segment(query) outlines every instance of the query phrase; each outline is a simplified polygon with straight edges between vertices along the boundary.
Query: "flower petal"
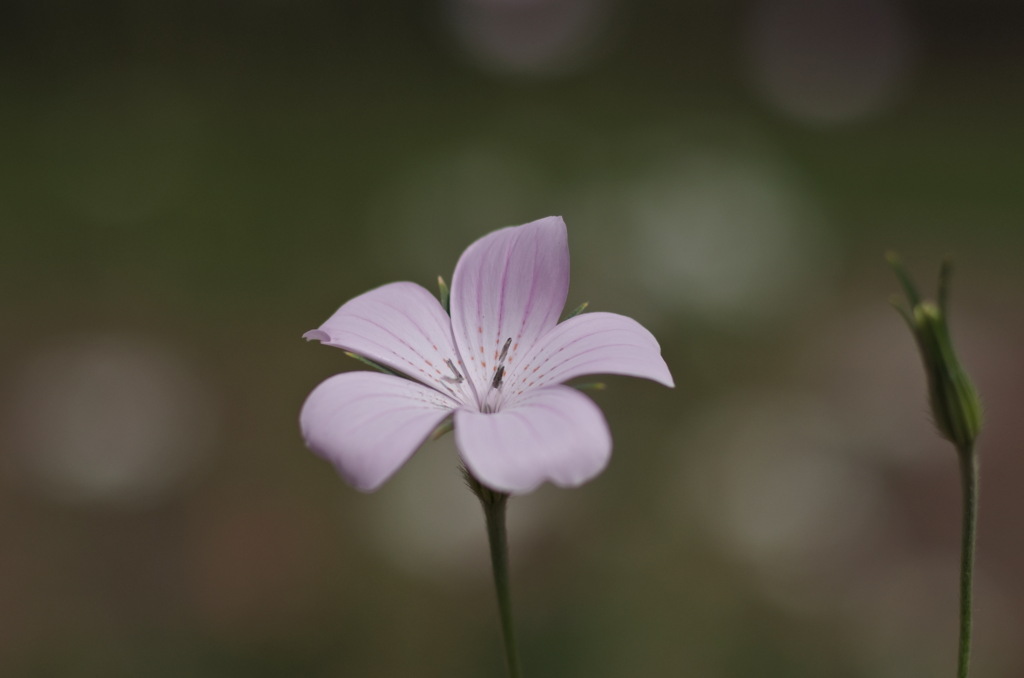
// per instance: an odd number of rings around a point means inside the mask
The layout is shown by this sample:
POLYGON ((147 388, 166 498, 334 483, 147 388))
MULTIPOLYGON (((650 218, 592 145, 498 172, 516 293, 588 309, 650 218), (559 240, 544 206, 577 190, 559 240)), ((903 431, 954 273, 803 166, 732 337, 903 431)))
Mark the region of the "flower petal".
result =
POLYGON ((528 391, 514 404, 498 412, 489 414, 462 408, 455 411, 455 430, 456 442, 468 470, 484 484, 495 490, 514 493, 528 493, 546 480, 560 486, 577 486, 596 476, 606 465, 610 457, 612 443, 608 426, 598 406, 579 391, 561 385, 528 391))
POLYGON ((660 352, 660 346, 652 334, 633 319, 613 313, 593 312, 573 317, 560 324, 540 340, 523 359, 522 364, 511 366, 506 376, 504 387, 507 398, 514 400, 533 388, 553 383, 560 383, 579 376, 594 374, 617 374, 650 379, 670 387, 674 387, 674 381, 660 352))
POLYGON ((511 338, 508 355, 511 362, 531 347, 535 341, 556 325, 566 300, 569 282, 569 259, 566 228, 561 217, 549 217, 525 225, 498 230, 473 243, 462 255, 455 269, 451 289, 451 318, 455 341, 473 377, 478 394, 483 395, 493 378, 499 357, 506 340, 511 338))
POLYGON ((300 416, 300 424, 307 446, 316 453, 332 462, 347 482, 362 491, 374 491, 409 458, 459 402, 427 387, 400 377, 371 372, 349 372, 331 377, 315 388, 304 403, 300 416))
POLYGON ((450 321, 437 299, 423 287, 410 282, 396 282, 371 290, 345 303, 318 329, 307 332, 303 337, 347 350, 405 374, 465 402, 473 399, 468 385, 456 377, 465 374, 452 338, 450 321), (458 367, 458 375, 446 364, 449 359, 458 367))

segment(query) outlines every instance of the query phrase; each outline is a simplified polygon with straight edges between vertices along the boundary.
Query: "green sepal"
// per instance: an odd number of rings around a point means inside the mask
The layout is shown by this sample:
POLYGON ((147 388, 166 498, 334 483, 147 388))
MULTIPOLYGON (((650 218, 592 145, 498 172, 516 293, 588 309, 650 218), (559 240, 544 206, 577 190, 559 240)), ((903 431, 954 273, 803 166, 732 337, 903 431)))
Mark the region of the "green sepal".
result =
POLYGON ((371 360, 357 354, 351 352, 345 351, 345 355, 355 359, 370 367, 386 374, 397 376, 401 376, 395 372, 371 360))
POLYGON ((438 275, 439 300, 442 307, 450 316, 450 290, 442 276, 438 275))
POLYGON ((430 435, 428 440, 437 440, 454 429, 454 422, 452 417, 448 417, 438 425, 430 435))
POLYGON ((582 313, 589 306, 589 302, 583 302, 568 314, 564 319, 566 320, 570 319, 582 313))
POLYGON ((473 493, 481 502, 485 508, 490 507, 499 506, 505 503, 508 499, 510 495, 507 493, 494 490, 485 485, 476 478, 464 465, 460 464, 459 470, 466 484, 473 493))

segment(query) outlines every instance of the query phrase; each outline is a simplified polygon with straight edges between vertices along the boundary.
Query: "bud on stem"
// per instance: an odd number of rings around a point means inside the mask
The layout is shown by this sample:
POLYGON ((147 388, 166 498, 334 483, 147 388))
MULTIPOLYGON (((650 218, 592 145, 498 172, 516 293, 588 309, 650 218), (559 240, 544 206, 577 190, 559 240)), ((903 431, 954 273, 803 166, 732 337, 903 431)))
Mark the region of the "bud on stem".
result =
POLYGON ((904 288, 909 306, 896 299, 891 302, 905 319, 913 334, 920 351, 928 383, 930 404, 935 424, 941 435, 953 443, 960 454, 971 454, 980 429, 982 418, 980 400, 969 378, 956 357, 948 327, 948 305, 951 265, 949 261, 944 262, 940 271, 938 304, 921 298, 898 257, 890 252, 887 258, 904 288))
POLYGON ((961 367, 954 352, 947 322, 951 264, 946 260, 940 269, 938 303, 922 301, 900 260, 893 252, 886 256, 906 292, 908 305, 895 298, 892 303, 907 322, 919 347, 928 382, 930 403, 935 423, 941 435, 953 443, 959 455, 963 497, 961 556, 959 641, 957 678, 969 678, 972 624, 972 589, 978 497, 978 458, 975 452, 975 441, 980 430, 982 417, 979 398, 965 371, 961 367))

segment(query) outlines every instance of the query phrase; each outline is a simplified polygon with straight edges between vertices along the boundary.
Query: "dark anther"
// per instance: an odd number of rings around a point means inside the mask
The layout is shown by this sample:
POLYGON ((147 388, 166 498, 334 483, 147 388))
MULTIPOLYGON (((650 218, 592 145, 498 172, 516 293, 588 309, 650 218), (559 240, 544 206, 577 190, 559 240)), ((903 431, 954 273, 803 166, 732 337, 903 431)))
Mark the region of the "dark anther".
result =
POLYGON ((452 377, 442 377, 443 380, 450 383, 460 383, 463 381, 463 377, 456 368, 453 363, 451 359, 445 359, 445 362, 451 370, 454 376, 452 377))

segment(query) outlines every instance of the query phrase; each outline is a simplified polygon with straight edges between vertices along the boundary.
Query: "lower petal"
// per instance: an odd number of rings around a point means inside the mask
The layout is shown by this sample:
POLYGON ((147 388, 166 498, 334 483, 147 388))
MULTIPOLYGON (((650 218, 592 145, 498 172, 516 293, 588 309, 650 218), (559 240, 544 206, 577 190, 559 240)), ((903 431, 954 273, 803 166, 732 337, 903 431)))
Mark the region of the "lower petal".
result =
POLYGON ((361 491, 374 491, 409 458, 458 403, 452 398, 414 382, 395 376, 365 372, 349 372, 331 377, 315 388, 304 403, 300 416, 301 429, 307 445, 314 452, 332 462, 346 481, 361 491))
POLYGON ((602 413, 595 403, 577 390, 563 386, 552 386, 527 391, 512 405, 496 413, 484 413, 462 408, 455 412, 455 430, 456 442, 468 470, 485 485, 495 490, 513 493, 527 493, 546 481, 562 487, 577 486, 593 478, 604 469, 610 457, 612 444, 610 432, 602 413))

